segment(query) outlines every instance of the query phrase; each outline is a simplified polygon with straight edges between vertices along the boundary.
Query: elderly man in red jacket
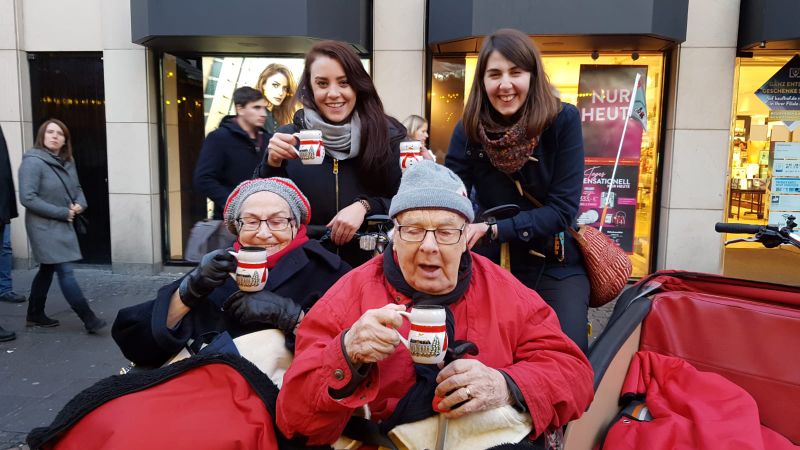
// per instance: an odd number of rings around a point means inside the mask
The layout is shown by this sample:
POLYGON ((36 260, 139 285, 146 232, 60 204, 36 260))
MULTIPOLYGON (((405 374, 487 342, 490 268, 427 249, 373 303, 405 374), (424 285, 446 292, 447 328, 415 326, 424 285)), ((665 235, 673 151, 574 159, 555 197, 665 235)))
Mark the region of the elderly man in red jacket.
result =
MULTIPOLYGON (((505 408, 528 417, 528 428, 523 435, 528 440, 579 417, 593 398, 592 370, 584 354, 562 332, 553 310, 535 293, 492 262, 467 250, 465 228, 475 216, 461 180, 448 169, 427 160, 405 171, 397 195, 392 199, 390 214, 395 220, 394 240, 384 253, 344 276, 314 305, 297 332, 296 357, 286 375, 277 406, 277 423, 287 437, 306 438, 308 444, 331 444, 344 433, 370 447, 386 444, 388 438, 399 440, 397 430, 427 421, 440 410, 453 426, 459 420, 505 408), (398 334, 407 335, 410 326, 401 313, 416 305, 442 305, 446 313, 450 351, 477 346, 477 355, 454 355, 446 365, 415 364, 408 349, 400 343, 398 334), (366 411, 368 419, 350 419, 358 411, 366 411)), ((432 430, 434 442, 444 426, 432 430)), ((466 425, 467 435, 475 428, 466 425)))

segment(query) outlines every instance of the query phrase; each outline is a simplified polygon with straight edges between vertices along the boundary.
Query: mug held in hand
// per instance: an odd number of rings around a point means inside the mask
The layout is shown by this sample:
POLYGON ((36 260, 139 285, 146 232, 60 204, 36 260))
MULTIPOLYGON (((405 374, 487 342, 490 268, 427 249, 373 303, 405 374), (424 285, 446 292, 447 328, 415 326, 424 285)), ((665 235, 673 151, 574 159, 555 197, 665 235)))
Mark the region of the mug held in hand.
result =
POLYGON ((325 148, 322 139, 322 132, 319 130, 302 130, 296 134, 299 140, 298 154, 303 164, 308 165, 318 165, 323 162, 325 154, 325 148))
POLYGON ((437 364, 443 361, 448 347, 448 342, 446 326, 446 314, 443 306, 437 305, 419 305, 412 308, 411 312, 400 311, 400 314, 409 319, 411 326, 407 340, 397 331, 401 342, 409 351, 414 362, 420 364, 437 364))
POLYGON ((241 291, 250 292, 262 291, 267 281, 268 270, 266 266, 267 262, 267 256, 265 248, 255 247, 242 247, 238 252, 230 251, 228 252, 237 259, 237 265, 235 273, 230 274, 235 280, 241 291))

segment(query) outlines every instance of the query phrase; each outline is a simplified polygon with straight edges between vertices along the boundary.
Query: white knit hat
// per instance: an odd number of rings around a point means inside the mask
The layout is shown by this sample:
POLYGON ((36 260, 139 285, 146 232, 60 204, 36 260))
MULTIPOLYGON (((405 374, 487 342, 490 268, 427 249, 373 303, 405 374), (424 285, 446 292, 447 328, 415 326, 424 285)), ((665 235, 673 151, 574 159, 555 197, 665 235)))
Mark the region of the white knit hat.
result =
POLYGON ((388 215, 393 218, 403 211, 414 209, 446 209, 460 214, 472 222, 474 218, 474 211, 463 183, 459 177, 449 169, 444 166, 428 160, 423 160, 406 169, 402 176, 400 186, 397 193, 392 199, 388 215))

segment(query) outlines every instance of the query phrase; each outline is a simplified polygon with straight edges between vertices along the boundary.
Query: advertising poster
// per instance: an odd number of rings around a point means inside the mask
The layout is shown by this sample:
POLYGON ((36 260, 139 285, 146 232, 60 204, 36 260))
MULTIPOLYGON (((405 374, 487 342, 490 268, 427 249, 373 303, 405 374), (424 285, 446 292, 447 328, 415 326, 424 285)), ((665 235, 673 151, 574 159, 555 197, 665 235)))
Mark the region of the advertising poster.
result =
MULTIPOLYGON (((603 224, 603 231, 623 249, 630 254, 633 250, 634 232, 639 167, 638 162, 620 163, 617 169, 608 208, 603 224)), ((613 160, 611 164, 605 164, 587 165, 584 172, 583 189, 580 204, 580 215, 578 219, 578 224, 589 225, 599 228, 602 213, 613 169, 613 160)))
MULTIPOLYGON (((586 160, 593 158, 614 159, 616 155, 632 95, 634 95, 633 86, 636 74, 640 73, 642 86, 646 86, 647 66, 623 66, 581 65, 579 79, 579 92, 577 105, 581 118, 586 160)), ((628 124, 620 158, 624 160, 640 160, 643 125, 636 120, 632 120, 628 124)))
MULTIPOLYGON (((304 63, 303 58, 229 57, 204 57, 202 62, 203 68, 204 106, 206 123, 205 128, 206 135, 218 127, 219 123, 224 116, 236 114, 232 99, 234 90, 243 86, 256 87, 259 76, 266 69, 271 66, 285 68, 292 76, 290 82, 294 87, 302 74, 304 63)), ((282 101, 291 101, 291 97, 287 97, 282 101)))
POLYGON ((769 120, 782 120, 790 130, 794 130, 800 122, 800 55, 796 55, 790 60, 757 90, 755 94, 770 110, 769 120))
POLYGON ((647 66, 621 66, 581 65, 579 79, 579 94, 577 104, 581 118, 585 153, 585 169, 578 223, 598 227, 628 253, 633 253, 639 168, 643 130, 647 120, 644 91, 637 97, 634 87, 637 72, 640 76, 640 86, 646 86, 647 66), (608 207, 605 217, 601 217, 623 131, 625 135, 608 207), (631 118, 628 110, 633 95, 635 100, 634 107, 637 118, 631 118))

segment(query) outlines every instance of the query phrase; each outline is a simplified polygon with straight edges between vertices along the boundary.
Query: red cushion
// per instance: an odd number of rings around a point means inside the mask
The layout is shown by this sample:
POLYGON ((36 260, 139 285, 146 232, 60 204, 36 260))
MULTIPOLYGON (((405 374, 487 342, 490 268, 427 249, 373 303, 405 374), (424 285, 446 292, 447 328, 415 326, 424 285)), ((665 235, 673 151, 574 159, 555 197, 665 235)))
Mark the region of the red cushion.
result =
POLYGON ((50 448, 58 450, 87 449, 113 449, 118 450, 154 448, 229 449, 275 449, 277 445, 272 419, 262 400, 240 374, 226 364, 209 364, 189 370, 177 377, 145 390, 119 397, 95 409, 71 428, 50 448))
POLYGON ((644 322, 640 349, 683 358, 700 370, 718 373, 745 389, 757 402, 762 423, 787 437, 796 444, 800 443, 800 360, 797 356, 798 337, 800 337, 800 308, 794 294, 791 301, 784 304, 769 304, 730 296, 747 288, 733 289, 724 286, 715 294, 681 291, 662 292, 654 296, 651 310, 644 322))

